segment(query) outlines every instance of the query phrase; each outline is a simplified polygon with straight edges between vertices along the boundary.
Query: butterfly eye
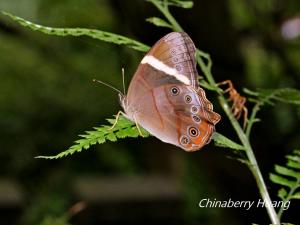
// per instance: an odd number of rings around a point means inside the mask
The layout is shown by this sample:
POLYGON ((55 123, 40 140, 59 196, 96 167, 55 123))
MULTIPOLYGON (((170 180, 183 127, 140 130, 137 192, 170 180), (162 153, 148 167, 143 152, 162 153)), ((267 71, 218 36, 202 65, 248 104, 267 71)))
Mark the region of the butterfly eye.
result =
POLYGON ((172 87, 171 89, 171 93, 174 95, 178 95, 179 93, 180 92, 178 87, 172 87))
POLYGON ((192 117, 195 122, 199 123, 201 120, 199 116, 195 115, 192 116, 192 117))
POLYGON ((197 112, 198 114, 198 107, 194 106, 192 106, 191 109, 192 113, 196 114, 197 112))
POLYGON ((180 142, 182 145, 187 145, 189 142, 189 138, 187 136, 183 135, 182 137, 181 135, 180 142))
POLYGON ((194 127, 190 127, 188 130, 189 135, 193 137, 197 137, 199 133, 198 129, 194 127))
POLYGON ((189 95, 185 95, 185 101, 186 103, 190 103, 192 101, 192 97, 189 95))

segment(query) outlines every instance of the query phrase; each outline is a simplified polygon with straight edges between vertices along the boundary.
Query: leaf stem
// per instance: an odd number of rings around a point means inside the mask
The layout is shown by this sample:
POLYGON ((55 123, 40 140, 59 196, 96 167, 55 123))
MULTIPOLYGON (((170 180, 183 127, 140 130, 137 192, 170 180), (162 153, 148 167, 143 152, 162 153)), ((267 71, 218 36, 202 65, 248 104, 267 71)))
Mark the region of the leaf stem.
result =
POLYGON ((165 0, 164 1, 163 3, 156 0, 147 0, 150 2, 163 14, 172 26, 172 29, 175 31, 182 32, 183 30, 183 29, 172 15, 169 10, 168 6, 168 2, 165 0))
MULTIPOLYGON (((287 202, 291 200, 292 196, 297 189, 299 188, 300 183, 300 179, 299 177, 296 181, 296 183, 299 185, 296 185, 292 188, 291 188, 287 196, 283 201, 284 201, 283 205, 287 202)), ((284 208, 285 207, 281 206, 278 212, 278 214, 277 214, 279 219, 281 219, 283 213, 284 208)))
POLYGON ((248 121, 248 126, 247 124, 246 132, 245 132, 248 139, 250 138, 250 135, 253 124, 255 123, 257 119, 256 116, 257 114, 260 109, 260 106, 264 103, 260 102, 257 102, 253 108, 252 111, 251 115, 248 121))

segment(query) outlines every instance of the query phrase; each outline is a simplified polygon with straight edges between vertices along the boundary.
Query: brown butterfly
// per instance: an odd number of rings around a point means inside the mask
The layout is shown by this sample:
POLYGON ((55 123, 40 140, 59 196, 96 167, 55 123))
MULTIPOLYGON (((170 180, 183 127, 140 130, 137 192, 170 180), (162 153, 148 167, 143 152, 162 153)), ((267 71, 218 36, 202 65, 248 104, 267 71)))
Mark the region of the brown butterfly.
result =
POLYGON ((187 151, 197 151, 210 141, 216 125, 221 118, 219 114, 213 112, 213 106, 207 99, 204 90, 200 88, 197 79, 196 62, 195 55, 196 49, 194 44, 190 37, 184 32, 172 32, 160 39, 150 50, 142 60, 137 70, 130 83, 127 95, 120 93, 120 101, 125 113, 126 117, 142 127, 154 136, 164 142, 176 145, 187 151))

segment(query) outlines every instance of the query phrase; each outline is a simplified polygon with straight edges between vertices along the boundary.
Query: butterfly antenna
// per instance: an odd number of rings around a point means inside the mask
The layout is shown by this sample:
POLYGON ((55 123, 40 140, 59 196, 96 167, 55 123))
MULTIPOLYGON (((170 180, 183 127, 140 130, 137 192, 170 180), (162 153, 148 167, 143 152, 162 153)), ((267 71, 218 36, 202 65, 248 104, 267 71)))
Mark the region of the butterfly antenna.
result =
POLYGON ((93 82, 97 82, 106 86, 118 92, 118 93, 122 94, 122 92, 113 86, 102 81, 95 79, 93 79, 93 82))
POLYGON ((126 91, 125 82, 125 71, 123 67, 122 70, 122 77, 123 87, 124 95, 126 95, 126 91))

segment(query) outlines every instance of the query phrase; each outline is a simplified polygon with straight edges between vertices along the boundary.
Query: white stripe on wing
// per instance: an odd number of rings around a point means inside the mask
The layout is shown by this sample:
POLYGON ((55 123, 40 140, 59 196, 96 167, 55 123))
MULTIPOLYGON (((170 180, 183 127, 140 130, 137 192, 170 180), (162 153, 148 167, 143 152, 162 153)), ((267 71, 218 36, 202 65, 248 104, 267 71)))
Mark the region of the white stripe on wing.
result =
POLYGON ((148 64, 155 68, 156 69, 161 71, 167 74, 168 75, 173 76, 178 80, 187 85, 191 85, 191 81, 184 75, 177 72, 176 69, 172 68, 165 64, 161 61, 154 57, 150 55, 146 55, 141 62, 141 64, 148 64))

